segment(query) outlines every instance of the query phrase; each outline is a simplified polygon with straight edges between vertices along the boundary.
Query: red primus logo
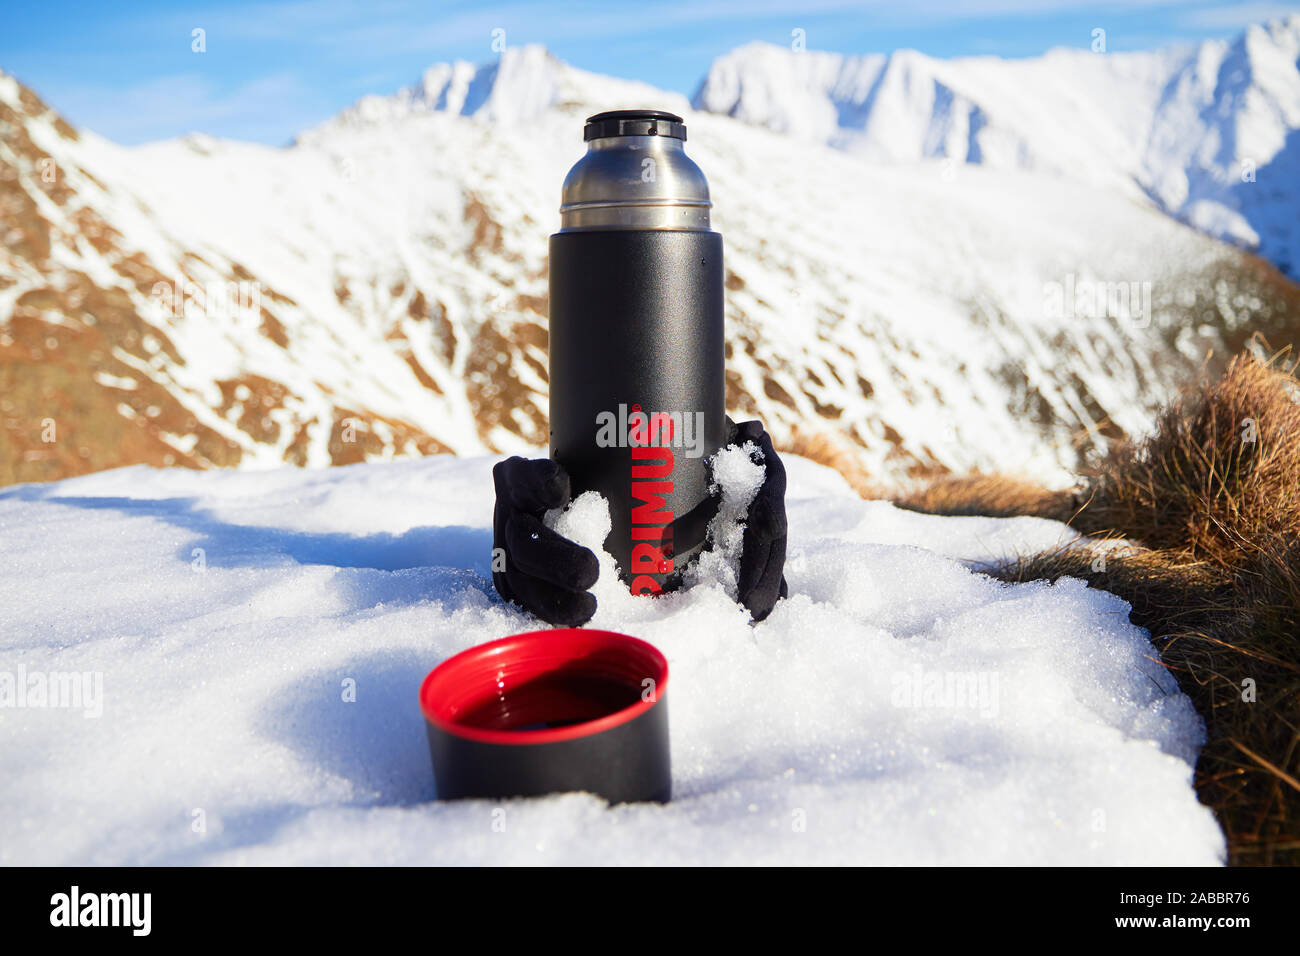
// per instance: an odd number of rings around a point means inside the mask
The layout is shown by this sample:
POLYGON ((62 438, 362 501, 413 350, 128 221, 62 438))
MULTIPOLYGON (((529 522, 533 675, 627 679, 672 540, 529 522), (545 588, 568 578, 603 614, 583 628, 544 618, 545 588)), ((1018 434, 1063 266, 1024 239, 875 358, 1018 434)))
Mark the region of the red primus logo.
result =
MULTIPOLYGON (((630 573, 634 576, 630 586, 631 593, 640 595, 661 593, 662 587, 653 575, 670 574, 674 569, 672 527, 674 516, 664 500, 674 489, 672 478, 675 461, 672 447, 673 421, 667 413, 642 414, 634 417, 630 423, 631 479, 631 534, 632 544, 630 573)), ((640 405, 633 405, 633 410, 640 413, 640 405)))

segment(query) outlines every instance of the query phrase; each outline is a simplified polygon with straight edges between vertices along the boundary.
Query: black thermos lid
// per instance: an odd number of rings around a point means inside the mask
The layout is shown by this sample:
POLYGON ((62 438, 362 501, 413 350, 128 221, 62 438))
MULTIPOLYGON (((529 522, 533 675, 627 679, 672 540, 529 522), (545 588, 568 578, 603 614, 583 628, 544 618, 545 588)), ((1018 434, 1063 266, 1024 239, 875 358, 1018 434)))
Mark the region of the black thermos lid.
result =
POLYGON ((686 140, 686 129, 682 117, 666 111, 648 110, 616 110, 599 113, 588 118, 584 130, 584 142, 603 137, 661 135, 686 140))

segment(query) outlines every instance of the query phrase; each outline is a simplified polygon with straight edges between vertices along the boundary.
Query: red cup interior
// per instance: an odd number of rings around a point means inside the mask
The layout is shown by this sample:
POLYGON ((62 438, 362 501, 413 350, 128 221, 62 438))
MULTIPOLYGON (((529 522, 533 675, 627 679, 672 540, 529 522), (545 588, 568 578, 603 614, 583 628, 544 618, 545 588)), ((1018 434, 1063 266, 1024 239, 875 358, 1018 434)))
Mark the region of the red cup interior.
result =
POLYGON ((667 661, 657 649, 642 640, 613 632, 581 628, 536 631, 514 635, 471 648, 439 664, 426 678, 420 690, 421 709, 426 719, 441 730, 467 739, 496 744, 537 744, 576 739, 609 730, 646 712, 665 692, 668 674, 667 661))

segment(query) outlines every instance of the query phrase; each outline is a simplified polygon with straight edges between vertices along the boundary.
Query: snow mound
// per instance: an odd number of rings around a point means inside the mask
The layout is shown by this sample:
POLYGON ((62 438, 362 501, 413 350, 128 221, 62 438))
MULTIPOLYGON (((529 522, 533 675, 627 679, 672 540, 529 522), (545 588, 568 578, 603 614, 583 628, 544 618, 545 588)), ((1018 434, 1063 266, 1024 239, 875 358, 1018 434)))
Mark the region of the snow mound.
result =
MULTIPOLYGON (((5 675, 100 674, 102 712, 7 701, 0 711, 0 864, 833 863, 909 864, 962 863, 1214 864, 1223 861, 1223 835, 1190 786, 1203 725, 1118 599, 1076 581, 1008 586, 971 571, 972 564, 1012 552, 1055 546, 1069 531, 1043 519, 936 518, 858 499, 835 473, 790 457, 790 597, 759 627, 727 596, 725 576, 705 575, 690 591, 636 600, 603 575, 596 624, 647 638, 668 655, 675 800, 670 805, 608 807, 584 793, 518 801, 436 803, 416 691, 424 673, 451 653, 540 623, 497 599, 489 583, 492 458, 438 458, 310 471, 200 473, 139 467, 0 492, 1 702, 5 675)), ((582 498, 559 519, 598 533, 600 512, 582 498)))

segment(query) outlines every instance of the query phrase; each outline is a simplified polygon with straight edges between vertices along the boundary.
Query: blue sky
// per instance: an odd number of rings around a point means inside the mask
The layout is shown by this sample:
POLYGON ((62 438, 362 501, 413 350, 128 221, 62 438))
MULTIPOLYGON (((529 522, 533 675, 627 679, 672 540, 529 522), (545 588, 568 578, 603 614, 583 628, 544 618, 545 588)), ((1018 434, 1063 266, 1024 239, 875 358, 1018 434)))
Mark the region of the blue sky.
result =
POLYGON ((1029 56, 1057 46, 1088 47, 1094 27, 1105 28, 1109 51, 1148 49, 1172 43, 1233 35, 1249 23, 1300 10, 1300 3, 1145 0, 1117 3, 1056 0, 911 0, 888 2, 833 0, 633 0, 559 0, 555 2, 437 2, 433 0, 279 0, 275 2, 8 2, 0 18, 0 67, 22 79, 71 121, 126 144, 192 132, 277 144, 369 93, 389 93, 412 82, 431 63, 457 59, 491 61, 493 30, 503 29, 506 44, 543 43, 562 59, 587 70, 646 81, 663 88, 691 94, 713 58, 754 39, 789 45, 793 29, 805 31, 807 47, 850 53, 878 52, 906 47, 943 57, 978 54, 1029 56), (192 30, 206 32, 206 53, 192 52, 192 30))

